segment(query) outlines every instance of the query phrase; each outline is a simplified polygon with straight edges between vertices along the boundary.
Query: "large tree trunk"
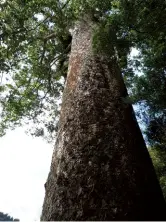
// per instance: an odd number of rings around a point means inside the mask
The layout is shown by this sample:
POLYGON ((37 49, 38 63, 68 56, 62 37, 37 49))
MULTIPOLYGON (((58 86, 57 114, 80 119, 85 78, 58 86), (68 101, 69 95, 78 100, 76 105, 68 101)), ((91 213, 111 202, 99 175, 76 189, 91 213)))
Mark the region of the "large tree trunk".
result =
POLYGON ((123 99, 127 94, 126 89, 115 59, 109 59, 107 56, 94 54, 92 47, 92 23, 87 23, 82 20, 76 27, 73 33, 73 38, 67 80, 65 87, 61 113, 59 130, 54 152, 50 171, 46 185, 46 191, 41 220, 47 221, 56 220, 162 220, 166 220, 166 211, 165 204, 162 193, 155 174, 154 169, 137 122, 131 105, 125 103, 123 99))

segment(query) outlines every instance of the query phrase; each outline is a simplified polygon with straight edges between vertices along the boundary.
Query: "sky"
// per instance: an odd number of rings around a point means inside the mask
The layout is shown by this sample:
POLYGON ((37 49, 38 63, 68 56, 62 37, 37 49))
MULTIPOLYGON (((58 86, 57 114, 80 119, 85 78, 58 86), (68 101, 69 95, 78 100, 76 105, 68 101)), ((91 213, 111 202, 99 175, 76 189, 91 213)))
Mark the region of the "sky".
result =
POLYGON ((9 131, 6 136, 0 138, 0 211, 4 213, 8 213, 11 217, 17 218, 24 221, 35 221, 40 219, 40 216, 45 193, 44 184, 46 181, 49 172, 53 150, 53 146, 40 138, 34 138, 24 133, 24 128, 19 128, 13 131, 9 131))

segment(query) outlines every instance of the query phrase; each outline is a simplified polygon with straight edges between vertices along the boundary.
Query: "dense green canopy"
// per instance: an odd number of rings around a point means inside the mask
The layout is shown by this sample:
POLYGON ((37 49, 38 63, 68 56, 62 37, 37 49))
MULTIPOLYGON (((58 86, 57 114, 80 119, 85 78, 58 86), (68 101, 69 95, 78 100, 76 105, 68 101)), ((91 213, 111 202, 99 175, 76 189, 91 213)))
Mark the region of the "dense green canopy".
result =
POLYGON ((82 17, 85 13, 89 15, 93 21, 99 24, 100 30, 94 30, 94 45, 97 45, 99 40, 103 39, 102 49, 106 41, 110 45, 114 47, 122 72, 130 93, 131 101, 136 102, 147 107, 141 115, 142 120, 148 125, 157 118, 165 117, 166 101, 166 76, 165 71, 166 61, 165 57, 166 53, 165 39, 166 33, 166 2, 161 0, 150 0, 146 1, 138 0, 65 0, 34 0, 30 1, 26 0, 5 0, 0 2, 0 58, 1 82, 0 89, 1 117, 0 134, 3 136, 7 129, 26 123, 34 122, 36 128, 32 133, 39 136, 45 134, 47 130, 49 136, 56 131, 59 112, 59 100, 63 91, 64 81, 66 76, 72 36, 71 35, 75 22, 82 17), (133 46, 139 50, 139 56, 131 59, 129 55, 133 46), (139 71, 142 75, 138 76, 139 71))

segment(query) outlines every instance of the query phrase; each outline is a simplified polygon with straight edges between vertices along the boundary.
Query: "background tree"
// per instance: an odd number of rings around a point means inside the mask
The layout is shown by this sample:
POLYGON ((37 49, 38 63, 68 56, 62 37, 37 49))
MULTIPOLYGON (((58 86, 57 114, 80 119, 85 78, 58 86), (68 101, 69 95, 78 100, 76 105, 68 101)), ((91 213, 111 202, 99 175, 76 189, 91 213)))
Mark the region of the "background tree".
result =
MULTIPOLYGON (((142 1, 140 5, 142 8, 137 15, 137 22, 133 26, 132 20, 132 16, 130 13, 128 21, 131 21, 130 26, 133 29, 136 46, 139 50, 139 54, 132 63, 134 69, 142 73, 141 76, 128 75, 128 84, 131 90, 131 96, 134 101, 138 102, 139 108, 137 114, 145 128, 144 132, 146 136, 147 141, 150 146, 149 151, 153 161, 164 195, 165 197, 165 162, 166 142, 165 138, 166 128, 166 76, 165 72, 166 62, 165 34, 166 30, 165 15, 166 6, 165 2, 161 1, 152 1, 144 2, 142 1), (144 21, 141 19, 144 18, 144 21)), ((130 7, 135 7, 131 3, 130 1, 130 7)), ((127 8, 125 13, 129 13, 127 8)), ((133 12, 133 9, 130 10, 133 12)))
POLYGON ((7 214, 5 214, 1 212, 0 213, 0 221, 19 221, 19 219, 15 219, 7 214))
POLYGON ((135 75, 131 75, 131 71, 128 76, 126 74, 126 81, 127 79, 133 101, 134 102, 138 102, 139 106, 139 113, 143 122, 145 126, 149 127, 146 131, 150 133, 150 129, 155 121, 158 127, 158 131, 163 131, 158 125, 163 125, 162 128, 164 127, 165 122, 166 100, 166 78, 165 69, 166 65, 165 60, 166 56, 165 37, 166 32, 165 27, 166 26, 165 19, 165 13, 163 13, 166 9, 166 3, 162 1, 128 1, 128 6, 125 4, 127 1, 123 1, 124 5, 123 10, 123 15, 128 20, 125 20, 129 26, 132 33, 132 40, 134 41, 135 45, 139 51, 139 55, 132 60, 134 61, 129 61, 129 67, 132 63, 132 68, 136 71, 141 73, 141 76, 135 75), (135 23, 133 23, 133 18, 135 18, 135 23), (141 109, 143 111, 141 114, 141 109), (127 6, 125 9, 125 5, 127 6))

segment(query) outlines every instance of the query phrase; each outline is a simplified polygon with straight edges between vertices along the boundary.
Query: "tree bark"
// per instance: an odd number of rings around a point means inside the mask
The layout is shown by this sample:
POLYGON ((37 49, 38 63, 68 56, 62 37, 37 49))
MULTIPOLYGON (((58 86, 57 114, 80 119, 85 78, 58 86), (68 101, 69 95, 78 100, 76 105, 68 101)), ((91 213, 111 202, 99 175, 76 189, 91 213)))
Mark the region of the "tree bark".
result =
POLYGON ((68 74, 64 92, 60 120, 60 124, 56 144, 53 154, 51 167, 46 184, 46 191, 41 218, 42 221, 75 220, 147 220, 166 220, 166 213, 165 202, 158 182, 155 174, 154 169, 137 122, 135 116, 132 106, 125 103, 123 99, 127 96, 127 91, 115 59, 107 56, 102 53, 97 55, 93 52, 92 42, 93 30, 93 23, 83 21, 78 23, 73 33, 73 35, 69 65, 68 74))

